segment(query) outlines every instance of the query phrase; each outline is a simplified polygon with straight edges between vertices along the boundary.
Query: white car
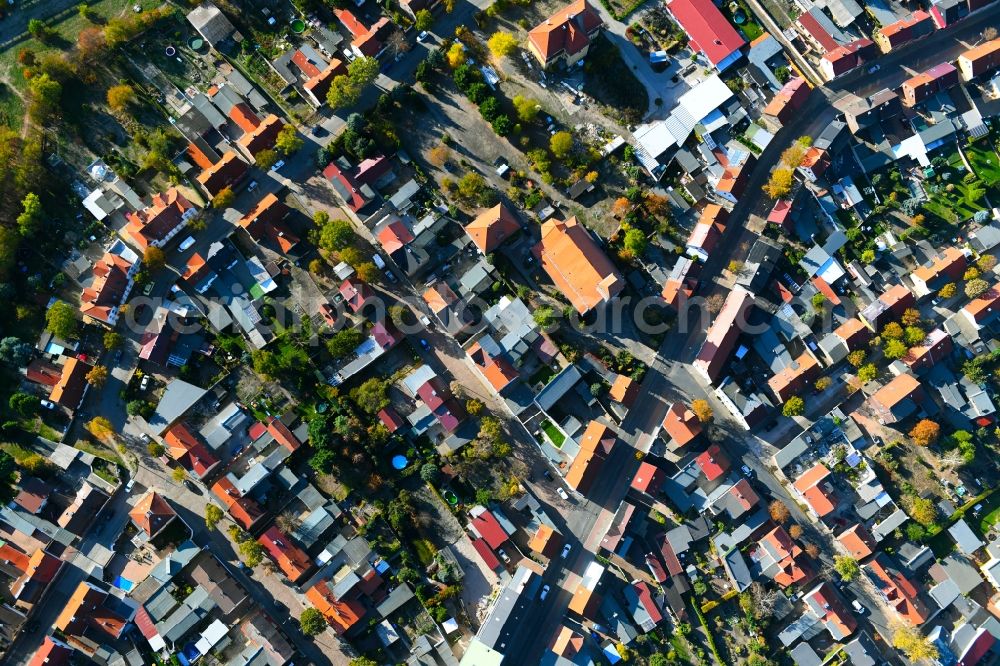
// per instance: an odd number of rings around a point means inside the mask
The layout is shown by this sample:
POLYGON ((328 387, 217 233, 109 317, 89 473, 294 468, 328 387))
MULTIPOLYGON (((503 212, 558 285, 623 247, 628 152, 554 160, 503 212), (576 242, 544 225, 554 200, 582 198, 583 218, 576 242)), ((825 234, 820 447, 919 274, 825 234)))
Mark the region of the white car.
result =
POLYGON ((505 563, 509 563, 510 562, 510 558, 503 549, 498 549, 497 553, 500 557, 505 563))
POLYGON ((247 187, 247 191, 249 192, 253 192, 258 186, 258 182, 256 180, 252 180, 247 187))
POLYGON ((183 252, 189 249, 196 242, 194 236, 188 236, 179 244, 178 249, 183 252))
POLYGON ((557 488, 557 494, 564 500, 568 501, 569 497, 565 490, 564 490, 561 486, 557 488))
POLYGON ((547 584, 542 587, 539 599, 541 600, 545 600, 547 595, 550 590, 550 586, 547 584))
POLYGON ((417 42, 422 43, 427 40, 430 36, 430 35, 427 31, 423 31, 418 34, 418 35, 416 39, 417 42))
POLYGON ((566 558, 567 558, 571 550, 571 544, 566 544, 563 549, 561 553, 561 558, 565 559, 566 558))
POLYGON ((55 409, 55 404, 49 400, 42 399, 39 404, 44 408, 50 410, 55 409))

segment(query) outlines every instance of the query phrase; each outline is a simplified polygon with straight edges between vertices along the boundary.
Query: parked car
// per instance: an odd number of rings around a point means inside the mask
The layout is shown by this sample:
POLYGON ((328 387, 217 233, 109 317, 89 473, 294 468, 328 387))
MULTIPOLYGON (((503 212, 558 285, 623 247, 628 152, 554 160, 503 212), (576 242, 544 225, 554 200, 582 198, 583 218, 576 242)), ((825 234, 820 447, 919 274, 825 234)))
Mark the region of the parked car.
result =
POLYGON ((55 409, 56 405, 52 402, 48 400, 42 399, 40 402, 41 406, 46 409, 53 410, 55 409))
POLYGON ((510 558, 503 549, 499 549, 498 548, 497 553, 503 562, 508 563, 510 562, 510 558))
POLYGON ((252 180, 247 187, 247 191, 249 192, 253 192, 258 186, 258 182, 256 180, 252 180))
POLYGON ((430 33, 426 31, 423 31, 418 34, 416 40, 418 43, 422 43, 426 41, 430 38, 430 33))
POLYGON ((285 164, 284 160, 278 160, 271 168, 272 171, 277 171, 281 169, 285 164))
POLYGON ((178 248, 181 252, 188 250, 192 246, 193 246, 195 242, 195 238, 192 236, 188 236, 179 244, 178 248))
POLYGON ((564 490, 561 486, 557 488, 557 494, 564 500, 568 501, 569 497, 565 490, 564 490))
POLYGON ((135 484, 135 479, 133 478, 126 483, 125 488, 125 492, 129 494, 132 490, 135 484))
POLYGON ((140 390, 144 391, 148 388, 150 379, 150 375, 144 375, 140 383, 140 390))
POLYGON ((142 290, 143 296, 149 296, 153 290, 155 284, 151 281, 146 283, 142 290))
POLYGON ((566 544, 563 549, 560 557, 564 559, 567 558, 571 550, 571 544, 566 544))
POLYGON ((753 475, 753 470, 746 465, 742 465, 741 467, 741 471, 744 476, 750 479, 753 475))
POLYGON ((547 583, 542 587, 539 599, 541 600, 545 600, 549 591, 550 591, 550 587, 547 583))
POLYGON ((854 599, 851 604, 854 610, 859 614, 865 614, 867 608, 856 599, 854 599))
POLYGON ((548 469, 543 470, 543 476, 550 482, 554 481, 554 477, 548 469))

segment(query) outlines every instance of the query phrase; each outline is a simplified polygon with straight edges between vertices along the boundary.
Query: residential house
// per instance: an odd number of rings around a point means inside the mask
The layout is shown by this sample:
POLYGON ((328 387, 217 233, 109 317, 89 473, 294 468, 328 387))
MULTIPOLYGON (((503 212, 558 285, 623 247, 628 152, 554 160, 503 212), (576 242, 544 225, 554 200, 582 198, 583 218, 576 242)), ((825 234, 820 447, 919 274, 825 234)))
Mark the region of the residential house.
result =
POLYGON ((85 319, 114 327, 120 314, 120 308, 131 292, 135 277, 141 264, 137 257, 133 260, 131 250, 120 254, 108 252, 93 266, 93 280, 82 292, 80 309, 85 319))
POLYGON ((816 517, 821 519, 833 512, 836 507, 836 498, 832 488, 829 469, 821 463, 817 463, 811 468, 803 473, 793 484, 793 489, 802 499, 816 517))
POLYGON ((281 254, 288 254, 297 246, 299 239, 291 230, 285 221, 292 210, 272 192, 266 195, 254 205, 252 209, 238 221, 238 225, 242 228, 253 241, 281 254))
POLYGON ((902 619, 914 626, 918 626, 924 623, 930 616, 928 609, 919 596, 918 590, 908 577, 898 569, 886 553, 878 553, 872 560, 863 566, 864 571, 874 586, 881 594, 886 603, 893 607, 902 619))
POLYGON ((997 315, 1000 311, 1000 284, 999 282, 985 292, 968 303, 959 312, 959 316, 963 317, 973 329, 978 330, 996 320, 997 315))
POLYGON ((834 641, 842 642, 857 629, 858 624, 856 619, 839 592, 828 582, 822 582, 806 594, 803 598, 807 611, 818 619, 834 641))
POLYGON ((490 386, 499 394, 503 395, 508 388, 513 386, 515 381, 520 377, 519 373, 506 355, 491 337, 485 336, 470 346, 467 352, 475 367, 490 386))
POLYGON ((183 468, 199 479, 203 479, 210 475, 217 467, 221 461, 215 457, 196 435, 182 421, 170 427, 164 434, 164 440, 168 455, 177 462, 183 468))
POLYGON ((724 477, 731 467, 731 462, 728 456, 722 450, 718 444, 711 444, 706 450, 695 457, 694 461, 704 480, 702 488, 708 490, 716 488, 724 481, 724 477))
POLYGON ((591 421, 579 442, 579 450, 565 476, 565 480, 568 486, 585 495, 599 474, 604 464, 609 457, 617 441, 617 436, 608 426, 596 421, 591 421))
POLYGON ((343 281, 338 290, 344 302, 351 311, 356 314, 361 313, 367 305, 369 305, 375 297, 375 291, 365 282, 355 277, 343 281))
POLYGON ((796 170, 809 181, 814 182, 824 174, 830 165, 830 156, 826 150, 814 146, 810 146, 803 157, 796 170))
POLYGON ((306 591, 305 595, 310 604, 319 611, 337 634, 341 636, 353 633, 357 627, 365 626, 359 623, 367 615, 367 610, 362 602, 355 596, 347 596, 343 598, 337 598, 334 593, 335 587, 331 587, 329 580, 322 580, 311 587, 306 591))
POLYGON ((197 176, 196 180, 210 197, 214 197, 225 188, 232 188, 249 174, 249 165, 237 155, 235 151, 230 150, 223 154, 220 160, 209 168, 204 170, 197 176))
POLYGON ((323 176, 328 179, 340 198, 346 203, 349 209, 355 213, 359 212, 376 199, 377 195, 375 190, 376 184, 389 174, 392 164, 386 156, 377 156, 363 161, 355 168, 336 162, 332 162, 323 169, 323 176))
POLYGON ((520 224, 514 214, 505 204, 501 203, 480 213, 475 219, 465 226, 465 231, 482 254, 488 254, 494 251, 520 229, 520 224))
POLYGON ((902 45, 931 34, 935 28, 934 20, 926 11, 917 10, 908 17, 882 27, 874 33, 874 40, 884 54, 902 45))
POLYGON ((769 128, 777 132, 806 102, 811 91, 811 87, 803 77, 794 77, 787 81, 764 108, 763 113, 764 122, 768 122, 769 128))
POLYGON ((703 209, 698 221, 693 228, 686 242, 685 251, 690 255, 705 262, 720 240, 725 230, 725 225, 728 220, 729 214, 728 210, 717 204, 709 204, 703 209))
POLYGON ((946 283, 957 281, 961 279, 967 266, 967 258, 964 251, 955 247, 950 247, 936 255, 927 263, 914 270, 910 275, 914 285, 914 292, 917 297, 927 296, 936 291, 946 283))
POLYGON ((266 514, 252 498, 243 497, 236 488, 232 480, 227 477, 221 477, 212 487, 213 494, 220 500, 232 519, 245 530, 249 530, 266 514))
POLYGON ((877 333, 890 321, 899 320, 906 310, 915 306, 916 300, 913 293, 904 284, 896 284, 888 289, 874 301, 858 313, 859 318, 872 330, 877 333))
POLYGON ((75 651, 73 647, 50 635, 44 637, 40 647, 28 662, 28 666, 69 666, 71 663, 72 656, 75 651))
POLYGON ((910 348, 906 355, 901 359, 905 365, 915 372, 928 369, 949 356, 953 350, 952 338, 941 328, 936 328, 928 333, 921 343, 910 348))
POLYGON ((698 438, 702 431, 702 426, 700 421, 693 411, 681 402, 675 402, 669 408, 662 424, 663 430, 669 435, 671 448, 676 449, 683 448, 698 438))
POLYGON ((665 474, 660 468, 647 461, 643 461, 632 480, 631 485, 632 489, 652 497, 656 497, 664 480, 665 474))
POLYGON ((964 52, 958 57, 957 62, 962 80, 967 82, 986 74, 990 74, 1000 66, 1000 38, 996 38, 978 45, 964 52))
POLYGON ((89 656, 94 656, 107 640, 115 640, 121 637, 135 614, 134 607, 119 599, 95 582, 85 580, 80 582, 69 598, 64 607, 54 622, 54 628, 61 632, 61 638, 67 644, 89 656))
POLYGON ((189 202, 177 188, 170 188, 164 193, 154 195, 150 206, 142 210, 127 214, 128 222, 124 230, 142 251, 150 246, 164 247, 199 211, 189 202))
POLYGON ((335 13, 338 19, 351 34, 352 38, 351 45, 351 50, 356 57, 378 57, 382 51, 390 33, 394 30, 394 26, 388 17, 382 15, 372 26, 366 27, 349 9, 336 9, 335 13))
POLYGON ((291 583, 298 584, 312 568, 312 563, 309 557, 280 530, 275 524, 268 529, 257 540, 268 554, 270 558, 281 570, 291 583))
POLYGON ((768 385, 778 402, 784 403, 792 396, 805 394, 814 380, 820 374, 820 366, 817 360, 808 351, 804 351, 800 356, 768 380, 768 385))
POLYGON ((848 37, 844 34, 818 6, 814 6, 799 16, 796 22, 797 31, 804 39, 809 48, 818 56, 828 52, 849 41, 848 37))
POLYGON ((912 374, 902 374, 897 376, 869 397, 868 404, 880 422, 887 425, 896 423, 915 413, 924 395, 921 383, 912 374))
POLYGON ((763 536, 750 552, 750 559, 759 570, 761 575, 771 579, 782 588, 787 588, 793 585, 802 588, 816 577, 816 572, 801 547, 794 542, 783 527, 778 526, 763 536))
POLYGON ((510 534, 501 524, 494 514, 484 507, 478 505, 469 510, 470 517, 469 528, 477 538, 483 540, 490 549, 495 551, 508 541, 510 534))
POLYGON ((844 359, 853 351, 863 348, 873 336, 872 332, 859 318, 853 317, 848 319, 830 334, 819 341, 819 347, 827 362, 831 365, 838 363, 844 359))
POLYGON ((912 107, 924 101, 938 93, 946 90, 958 84, 959 80, 958 70, 953 64, 946 62, 933 67, 904 81, 901 87, 903 98, 903 102, 907 107, 912 107))
POLYGON ((76 410, 80 405, 89 387, 86 377, 93 367, 74 357, 69 357, 63 365, 60 379, 52 388, 48 399, 54 403, 71 410, 76 410))
POLYGON ((149 539, 154 538, 170 525, 178 516, 166 498, 152 490, 140 498, 129 513, 132 523, 149 539))
POLYGON ((836 537, 837 541, 843 548, 849 556, 858 561, 861 561, 874 553, 876 545, 875 539, 863 524, 859 523, 844 531, 836 537))
POLYGON ((446 331, 453 336, 459 335, 471 326, 470 312, 465 303, 451 288, 445 281, 438 281, 428 288, 422 295, 424 301, 446 331))
POLYGON ((695 51, 701 53, 705 60, 721 73, 740 59, 742 47, 746 44, 746 40, 730 23, 718 8, 711 0, 670 0, 667 4, 667 9, 689 38, 689 46, 695 51))
POLYGON ((574 0, 528 32, 528 49, 542 65, 545 70, 560 61, 566 68, 574 65, 587 55, 591 41, 597 36, 603 24, 599 15, 590 5, 587 0, 574 0))
POLYGON ((754 296, 741 286, 736 286, 730 292, 721 310, 709 329, 706 340, 693 364, 694 369, 712 385, 720 378, 723 369, 728 362, 729 358, 754 306, 754 296))
MULTIPOLYGON (((281 119, 275 114, 270 114, 252 130, 246 132, 236 141, 236 145, 241 148, 247 157, 254 160, 259 153, 266 150, 273 150, 276 144, 278 136, 285 125, 281 119)), ((198 165, 207 168, 211 165, 198 165)))
POLYGON ((612 262, 598 245, 585 227, 577 221, 574 216, 565 221, 550 220, 542 224, 540 241, 533 250, 541 265, 557 287, 581 315, 615 298, 624 288, 624 279, 612 262))
POLYGON ((862 38, 848 44, 839 46, 825 53, 820 60, 820 70, 828 82, 838 76, 854 69, 863 63, 877 56, 877 49, 874 42, 866 38, 862 38))
POLYGON ((760 392, 745 393, 738 383, 730 377, 726 377, 714 390, 715 395, 729 411, 737 422, 747 430, 751 429, 763 423, 773 406, 765 395, 760 392))
POLYGON ((714 193, 719 197, 733 204, 737 203, 740 197, 745 192, 750 174, 757 158, 750 153, 741 164, 731 164, 725 170, 715 186, 714 193))
POLYGON ((750 484, 748 480, 744 478, 731 485, 720 486, 721 493, 714 493, 709 498, 710 503, 708 507, 710 512, 717 516, 725 513, 734 524, 754 508, 760 505, 761 501, 760 497, 750 484))

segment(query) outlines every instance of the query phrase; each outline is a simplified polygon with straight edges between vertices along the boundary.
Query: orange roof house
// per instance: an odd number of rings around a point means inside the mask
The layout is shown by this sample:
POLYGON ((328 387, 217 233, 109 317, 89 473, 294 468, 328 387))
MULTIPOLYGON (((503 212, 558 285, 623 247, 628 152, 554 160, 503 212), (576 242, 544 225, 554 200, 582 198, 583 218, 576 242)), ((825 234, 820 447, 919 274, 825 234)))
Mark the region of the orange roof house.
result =
POLYGON ((477 369, 495 391, 501 393, 519 377, 519 372, 503 353, 492 357, 478 341, 469 348, 467 353, 477 369))
POLYGON ((631 406, 637 396, 640 388, 639 383, 634 380, 629 375, 619 374, 612 385, 609 392, 609 397, 613 400, 627 407, 631 406))
POLYGON ((717 204, 709 204, 703 209, 686 242, 685 247, 686 254, 699 258, 702 262, 706 261, 722 237, 729 214, 728 210, 717 204))
POLYGON ((695 462, 702 472, 708 482, 714 482, 720 480, 726 472, 730 469, 731 463, 730 459, 722 450, 718 444, 713 444, 695 458, 695 462))
POLYGON ((611 453, 617 441, 615 433, 607 426, 595 420, 590 422, 579 443, 580 448, 565 477, 566 484, 582 493, 586 493, 597 477, 604 463, 611 453))
POLYGON ((268 433, 282 446, 291 452, 294 452, 302 446, 302 442, 291 431, 282 420, 274 416, 270 416, 266 424, 268 433))
POLYGON ((346 75, 348 72, 347 66, 339 59, 333 58, 323 70, 314 76, 310 78, 303 84, 303 88, 307 95, 316 106, 321 106, 326 103, 328 94, 334 80, 337 76, 346 75))
POLYGON ((543 555, 550 558, 556 555, 562 542, 562 537, 560 533, 550 526, 541 522, 538 528, 530 540, 528 545, 532 551, 543 555))
POLYGON ((231 108, 229 114, 229 118, 246 133, 253 132, 261 123, 260 119, 245 102, 240 102, 231 108))
POLYGON ((244 216, 240 219, 239 224, 256 243, 268 246, 283 254, 288 253, 299 243, 299 239, 284 222, 290 212, 290 208, 285 204, 273 192, 266 195, 244 216))
MULTIPOLYGON (((85 580, 80 582, 54 623, 54 627, 61 631, 67 644, 92 656, 107 638, 116 639, 120 638, 131 617, 123 617, 105 604, 110 594, 96 584, 85 580)), ((116 608, 124 608, 123 604, 115 604, 116 608)))
POLYGON ((897 320, 902 316, 906 309, 913 307, 916 302, 913 292, 903 284, 896 284, 888 289, 874 301, 858 313, 859 318, 874 331, 880 331, 883 326, 892 320, 897 320))
POLYGON ((820 369, 819 363, 808 351, 804 351, 799 357, 768 380, 769 387, 779 401, 783 403, 792 396, 802 394, 819 373, 820 369))
POLYGON ((951 336, 941 328, 937 328, 926 334, 923 342, 910 348, 907 354, 901 360, 912 370, 916 371, 930 367, 946 358, 952 353, 953 345, 951 336))
POLYGON ((272 526, 257 539, 273 560, 292 583, 298 583, 312 567, 311 559, 276 526, 272 526))
POLYGON ((999 282, 978 297, 974 299, 962 308, 961 313, 975 329, 979 329, 994 320, 1000 311, 1000 283, 999 282))
POLYGON ((893 49, 911 41, 927 35, 934 31, 935 27, 931 15, 922 10, 917 10, 908 17, 883 27, 873 34, 874 41, 885 54, 893 49))
POLYGON ((212 486, 212 491, 222 503, 232 518, 242 527, 247 530, 251 529, 255 523, 263 517, 264 513, 254 500, 241 496, 231 480, 224 476, 212 486))
POLYGON ((794 77, 784 84, 779 91, 764 108, 763 113, 768 116, 777 120, 779 125, 784 123, 805 103, 812 89, 803 77, 794 77))
POLYGON ((846 530, 836 537, 838 541, 852 558, 859 561, 867 557, 873 553, 877 542, 861 522, 846 530))
POLYGON ((50 401, 72 410, 78 409, 89 385, 85 377, 93 367, 73 357, 67 359, 62 368, 62 372, 59 382, 53 386, 49 396, 50 401))
POLYGON ((917 411, 917 403, 923 394, 921 384, 912 374, 900 374, 868 398, 868 403, 882 424, 892 424, 904 419, 917 411))
POLYGON ((138 269, 139 262, 132 263, 120 255, 108 252, 93 266, 93 279, 89 287, 83 288, 80 311, 87 319, 113 326, 117 323, 120 307, 131 291, 134 276, 138 269))
POLYGON ((253 130, 246 133, 237 140, 237 144, 251 157, 256 157, 261 151, 273 149, 276 144, 278 135, 285 125, 276 114, 270 114, 253 130))
POLYGON ((208 194, 213 197, 225 188, 233 186, 245 177, 249 171, 248 164, 238 157, 235 151, 230 150, 225 153, 219 161, 210 168, 204 170, 197 176, 197 180, 208 194))
POLYGON ((501 203, 481 213, 465 227, 465 231, 482 253, 487 254, 492 252, 520 229, 520 224, 512 211, 501 203))
POLYGON ((215 457, 201 441, 184 423, 179 422, 168 429, 163 436, 169 455, 185 469, 201 479, 210 474, 218 465, 220 461, 215 457))
POLYGON ((854 350, 867 343, 872 338, 872 333, 870 329, 866 327, 862 321, 855 317, 848 319, 836 329, 834 330, 834 334, 841 338, 850 350, 854 350))
POLYGON ((329 581, 324 580, 316 584, 307 590, 305 594, 307 599, 324 617, 337 634, 342 636, 350 632, 365 616, 367 611, 362 603, 356 598, 337 599, 333 594, 329 581))
POLYGON ((586 55, 591 41, 597 34, 602 26, 601 18, 593 9, 586 0, 575 0, 529 31, 528 36, 528 47, 545 69, 561 59, 567 67, 576 62, 586 55))
POLYGON ((763 575, 771 579, 784 588, 794 585, 803 586, 816 577, 816 573, 806 559, 802 548, 794 542, 783 527, 778 526, 764 536, 750 554, 751 559, 759 564, 763 575))
POLYGON ((962 277, 967 266, 967 258, 963 251, 955 247, 949 247, 937 255, 927 264, 919 267, 911 272, 911 276, 917 296, 925 296, 935 291, 948 282, 958 281, 962 277))
POLYGON ((46 636, 43 640, 42 644, 28 663, 28 666, 68 666, 71 662, 71 657, 74 651, 72 647, 61 641, 51 636, 46 636))
POLYGON ((857 620, 849 609, 841 596, 829 582, 822 582, 804 596, 803 600, 810 612, 818 618, 835 641, 842 641, 852 634, 857 628, 857 620))
POLYGON ((693 411, 680 402, 674 402, 668 411, 662 425, 672 441, 671 447, 679 448, 685 446, 697 438, 702 433, 702 424, 693 411))
POLYGON ((150 491, 136 503, 129 515, 133 523, 149 537, 155 537, 178 516, 165 498, 155 491, 150 491))
POLYGON ((793 488, 804 500, 814 514, 821 518, 831 513, 836 507, 835 497, 833 493, 832 487, 829 483, 830 471, 824 464, 817 463, 793 483, 793 488))
POLYGON ((585 228, 572 217, 565 221, 551 219, 543 224, 541 230, 541 240, 533 249, 543 268, 558 288, 580 314, 584 314, 601 304, 608 302, 620 293, 624 287, 624 278, 585 228))
POLYGON ((879 591, 886 602, 896 610, 903 619, 913 626, 918 626, 924 623, 929 617, 928 609, 918 595, 918 590, 902 572, 894 566, 891 560, 883 553, 878 553, 872 561, 863 566, 871 581, 879 591))
POLYGON ((962 53, 958 58, 957 63, 963 80, 968 81, 991 72, 1000 66, 1000 38, 996 38, 978 45, 962 53))
POLYGON ((197 213, 197 209, 185 198, 177 188, 170 188, 164 193, 154 195, 150 206, 141 211, 127 214, 128 223, 125 230, 142 251, 151 246, 161 247, 175 235, 197 213))

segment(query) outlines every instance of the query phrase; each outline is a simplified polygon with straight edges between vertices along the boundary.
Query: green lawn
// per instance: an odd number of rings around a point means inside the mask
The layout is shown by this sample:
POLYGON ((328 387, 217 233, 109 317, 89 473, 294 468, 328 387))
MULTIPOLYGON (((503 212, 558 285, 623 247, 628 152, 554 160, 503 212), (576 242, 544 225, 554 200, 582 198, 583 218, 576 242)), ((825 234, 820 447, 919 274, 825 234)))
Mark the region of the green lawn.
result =
POLYGON ((965 148, 966 155, 975 172, 988 187, 994 187, 1000 184, 1000 158, 987 140, 980 140, 965 148))
POLYGON ((548 383, 550 379, 557 374, 555 370, 547 365, 541 365, 532 375, 529 380, 529 383, 533 385, 540 383, 544 385, 548 383))
POLYGON ((429 566, 434 560, 436 550, 429 540, 420 538, 412 540, 413 547, 418 559, 423 566, 429 566))
POLYGON ((979 525, 981 533, 985 536, 995 524, 1000 523, 1000 493, 995 493, 984 501, 979 525))
POLYGON ((548 420, 544 420, 541 424, 541 428, 549 439, 557 448, 561 448, 565 440, 565 436, 563 434, 553 423, 548 420))

